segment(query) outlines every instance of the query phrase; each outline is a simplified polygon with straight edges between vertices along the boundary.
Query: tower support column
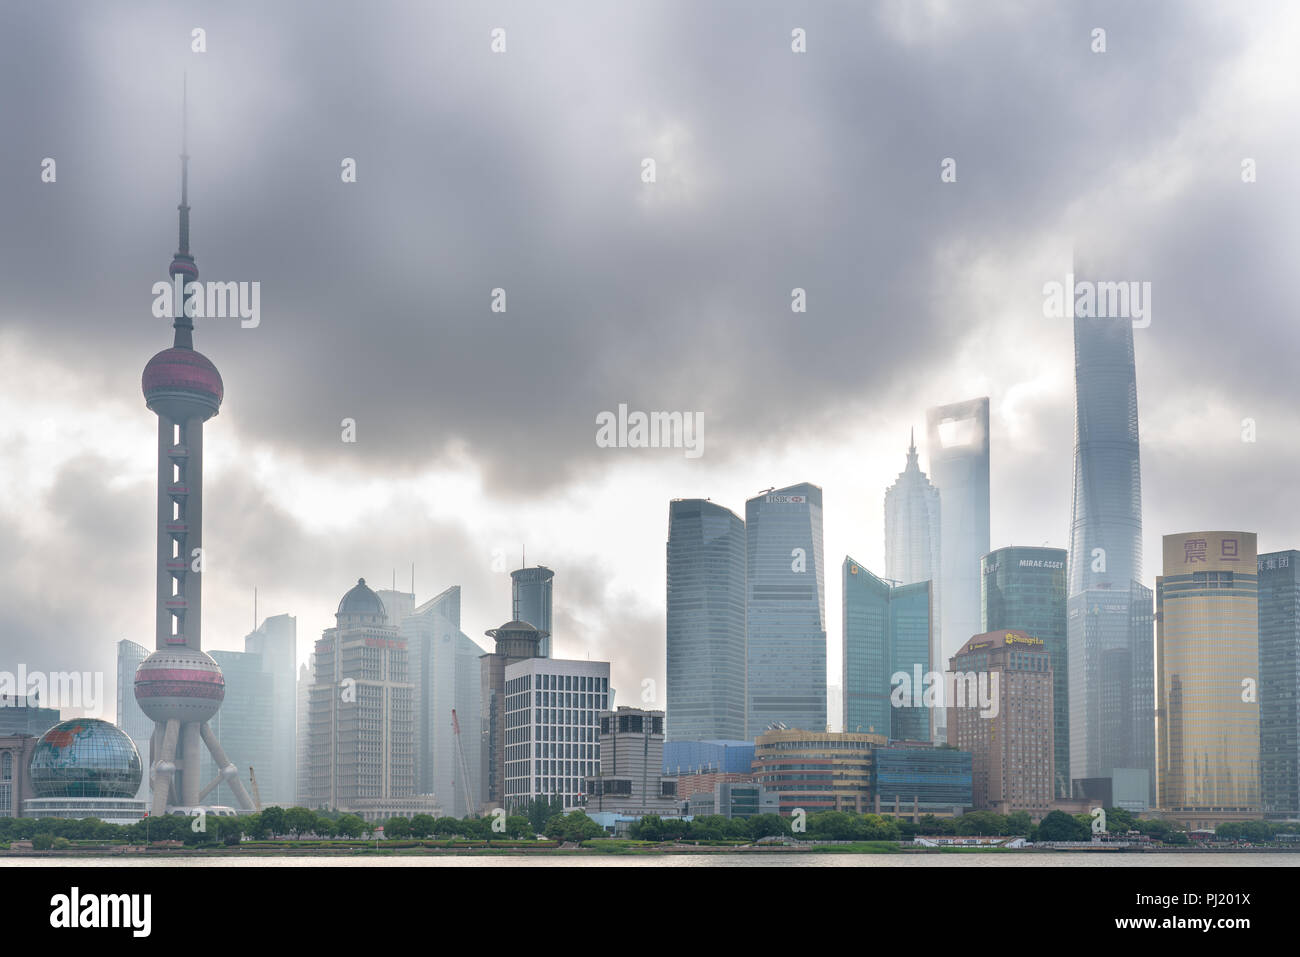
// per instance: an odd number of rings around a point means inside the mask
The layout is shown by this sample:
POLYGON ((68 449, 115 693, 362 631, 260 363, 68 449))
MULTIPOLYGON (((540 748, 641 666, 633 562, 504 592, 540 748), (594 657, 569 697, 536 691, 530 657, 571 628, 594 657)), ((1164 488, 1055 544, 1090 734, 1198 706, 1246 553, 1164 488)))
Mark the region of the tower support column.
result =
POLYGON ((155 731, 155 742, 161 737, 161 748, 151 768, 151 778, 153 786, 153 800, 151 815, 157 817, 165 813, 175 769, 175 756, 180 727, 180 721, 169 718, 160 737, 156 724, 155 731))
POLYGON ((181 726, 181 784, 178 804, 191 807, 198 805, 199 801, 200 780, 199 780, 201 752, 199 726, 196 722, 188 722, 181 726))
POLYGON ((219 775, 226 778, 226 782, 234 794, 241 808, 245 810, 254 810, 253 803, 239 778, 236 766, 230 762, 215 735, 211 730, 207 722, 203 722, 198 728, 204 742, 216 763, 219 775))

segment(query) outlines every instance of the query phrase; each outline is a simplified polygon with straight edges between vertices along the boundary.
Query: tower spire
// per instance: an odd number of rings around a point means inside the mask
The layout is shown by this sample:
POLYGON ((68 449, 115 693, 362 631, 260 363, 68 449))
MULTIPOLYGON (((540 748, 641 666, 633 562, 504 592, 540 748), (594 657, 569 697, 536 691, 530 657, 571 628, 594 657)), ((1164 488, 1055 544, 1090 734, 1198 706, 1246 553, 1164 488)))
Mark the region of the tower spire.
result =
POLYGON ((181 202, 178 208, 180 213, 180 226, 178 254, 189 254, 189 216, 190 208, 188 204, 188 134, 187 81, 187 76, 183 76, 182 111, 182 152, 180 156, 182 164, 181 202))
POLYGON ((914 427, 912 427, 910 433, 909 446, 907 464, 907 470, 911 470, 919 468, 914 436, 914 427))
POLYGON ((190 249, 190 232, 188 194, 188 132, 187 75, 183 79, 182 108, 181 201, 178 206, 179 216, 179 232, 178 249, 173 258, 169 271, 174 283, 179 275, 182 295, 173 297, 180 303, 173 324, 175 331, 174 348, 193 348, 192 335, 193 325, 192 318, 186 315, 185 305, 189 297, 184 292, 184 286, 198 279, 198 271, 190 249))

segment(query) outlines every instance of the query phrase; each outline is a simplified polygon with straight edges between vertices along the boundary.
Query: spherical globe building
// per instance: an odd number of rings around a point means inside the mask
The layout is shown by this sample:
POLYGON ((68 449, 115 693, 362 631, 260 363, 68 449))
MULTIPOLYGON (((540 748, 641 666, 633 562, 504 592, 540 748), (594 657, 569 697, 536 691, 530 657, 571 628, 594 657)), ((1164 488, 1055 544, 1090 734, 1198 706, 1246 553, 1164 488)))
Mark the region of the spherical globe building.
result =
POLYGON ((146 802, 135 800, 143 775, 142 759, 130 737, 111 723, 100 719, 80 718, 60 722, 42 735, 31 756, 30 777, 34 798, 24 802, 23 812, 26 817, 96 818, 117 823, 130 823, 144 816, 146 802))

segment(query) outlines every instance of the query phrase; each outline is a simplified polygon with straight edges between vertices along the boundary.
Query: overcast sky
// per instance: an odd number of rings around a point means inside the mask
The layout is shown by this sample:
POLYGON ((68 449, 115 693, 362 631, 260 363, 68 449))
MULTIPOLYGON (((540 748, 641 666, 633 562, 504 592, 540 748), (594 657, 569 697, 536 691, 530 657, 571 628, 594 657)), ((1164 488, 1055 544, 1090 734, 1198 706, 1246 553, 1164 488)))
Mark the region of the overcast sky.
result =
POLYGON ((172 336, 150 305, 175 248, 182 74, 189 74, 192 247, 204 280, 261 282, 261 325, 199 319, 194 342, 222 371, 227 398, 206 429, 204 647, 240 649, 254 615, 296 614, 303 661, 355 578, 408 588, 412 562, 418 601, 460 583, 464 630, 476 639, 511 616, 508 571, 526 554, 555 570, 555 656, 609 659, 622 704, 664 673, 664 547, 670 498, 707 496, 743 515, 744 500, 765 488, 809 480, 824 487, 829 674, 840 679, 840 562, 847 553, 883 574, 883 499, 929 406, 988 394, 992 403, 992 543, 1067 546, 1074 429, 1070 320, 1044 318, 1042 288, 1085 256, 1101 278, 1152 282, 1151 326, 1136 331, 1147 584, 1154 584, 1161 534, 1198 529, 1257 530, 1261 551, 1300 546, 1295 370, 1300 341, 1292 278, 1300 252, 1300 160, 1295 4, 862 2, 858 3, 552 3, 4 4, 0 18, 0 670, 104 670, 111 697, 118 639, 153 645, 155 422, 139 391, 142 367, 172 336), (596 415, 619 406, 701 414, 705 451, 598 448, 596 415), (957 182, 940 182, 943 158, 956 159, 957 182), (341 182, 342 159, 357 161, 357 183, 341 182), (807 312, 791 312, 793 288, 806 289, 807 312), (342 419, 356 419, 356 443, 341 441, 342 419), (206 53, 191 51, 193 28, 206 30, 206 53), (793 29, 806 30, 806 54, 791 51, 793 29), (506 312, 491 311, 492 289, 506 290, 506 312), (642 159, 655 159, 656 182, 642 182, 642 159), (1257 182, 1242 182, 1242 160, 1254 159, 1257 182), (1257 442, 1242 442, 1244 418, 1254 419, 1257 442), (42 182, 44 158, 56 160, 56 181, 42 182))

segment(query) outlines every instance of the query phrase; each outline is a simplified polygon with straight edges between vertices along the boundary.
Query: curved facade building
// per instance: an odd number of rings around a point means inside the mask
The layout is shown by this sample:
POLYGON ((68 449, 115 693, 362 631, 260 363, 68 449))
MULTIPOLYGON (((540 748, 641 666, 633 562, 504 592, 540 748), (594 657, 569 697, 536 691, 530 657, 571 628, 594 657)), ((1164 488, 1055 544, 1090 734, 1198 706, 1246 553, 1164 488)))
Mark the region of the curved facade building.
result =
POLYGON ((1138 418, 1132 322, 1128 319, 1075 317, 1074 322, 1076 399, 1075 451, 1070 551, 1069 590, 1072 595, 1093 588, 1127 588, 1129 581, 1142 581, 1142 529, 1138 418))
POLYGON ((1075 451, 1067 608, 1070 777, 1075 781, 1108 777, 1116 770, 1146 770, 1149 801, 1155 797, 1155 714, 1152 591, 1142 585, 1141 492, 1136 385, 1131 319, 1074 317, 1076 400, 1075 451))
POLYGON ((517 569, 511 573, 512 585, 512 616, 514 620, 527 622, 535 626, 541 634, 538 657, 551 658, 552 638, 552 612, 554 571, 543 566, 517 569))
POLYGON ((874 750, 888 745, 886 734, 878 734, 776 730, 757 735, 752 769, 755 782, 765 789, 778 795, 779 813, 788 816, 798 807, 809 813, 832 810, 866 813, 872 811, 874 805, 872 788, 874 750))
POLYGON ((1213 827, 1223 821, 1260 817, 1260 696, 1243 694, 1244 681, 1259 677, 1258 582, 1255 533, 1235 531, 1209 531, 1163 536, 1163 575, 1157 579, 1158 743, 1158 792, 1160 810, 1192 827, 1213 827))
POLYGON ((667 555, 666 650, 667 737, 672 741, 736 740, 745 738, 746 706, 746 562, 744 522, 730 510, 702 499, 683 499, 670 502, 667 555))

